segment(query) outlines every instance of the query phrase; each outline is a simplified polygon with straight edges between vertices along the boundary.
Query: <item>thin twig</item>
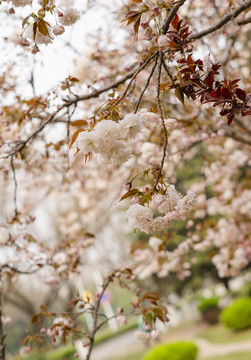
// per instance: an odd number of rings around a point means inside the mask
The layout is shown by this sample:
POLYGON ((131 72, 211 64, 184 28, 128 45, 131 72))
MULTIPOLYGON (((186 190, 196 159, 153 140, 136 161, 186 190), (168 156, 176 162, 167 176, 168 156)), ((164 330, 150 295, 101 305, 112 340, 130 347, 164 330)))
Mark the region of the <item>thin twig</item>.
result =
POLYGON ((188 40, 194 40, 199 39, 223 27, 226 23, 235 18, 242 12, 251 7, 251 0, 248 0, 238 7, 237 9, 230 13, 226 15, 218 22, 209 28, 197 33, 193 34, 191 34, 188 38, 188 40))
POLYGON ((34 132, 25 140, 21 141, 14 151, 12 153, 5 155, 1 157, 0 158, 7 158, 15 156, 16 154, 21 152, 27 144, 27 143, 38 135, 47 125, 53 121, 55 117, 65 106, 61 106, 56 112, 52 114, 48 120, 44 123, 34 132))
POLYGON ((19 274, 25 275, 29 275, 35 273, 39 271, 39 268, 29 271, 26 271, 20 270, 8 264, 2 264, 4 265, 0 265, 0 272, 5 268, 7 268, 12 271, 19 274))
POLYGON ((170 72, 169 69, 168 69, 164 59, 164 57, 162 63, 164 67, 164 68, 172 82, 173 85, 175 85, 173 77, 170 72))
POLYGON ((237 21, 237 24, 240 25, 245 25, 251 22, 251 16, 246 18, 245 18, 237 21))
POLYGON ((65 104, 68 105, 68 106, 81 101, 88 100, 92 98, 95 98, 104 93, 112 89, 114 89, 123 84, 129 79, 133 77, 138 70, 138 68, 133 70, 124 76, 120 79, 107 86, 104 87, 98 90, 94 90, 94 91, 90 93, 85 95, 79 96, 77 98, 70 100, 65 104))
POLYGON ((88 354, 87 352, 86 360, 90 360, 90 357, 93 349, 95 336, 98 329, 98 316, 101 300, 109 284, 113 279, 113 275, 110 275, 107 279, 105 283, 103 284, 101 293, 100 293, 96 302, 94 311, 93 320, 93 329, 91 333, 89 338, 90 342, 88 349, 88 354))
POLYGON ((16 172, 14 164, 14 153, 11 157, 11 167, 13 175, 14 183, 14 211, 16 217, 18 215, 17 200, 17 185, 16 172))
POLYGON ((160 90, 161 76, 161 72, 163 60, 163 54, 164 53, 160 52, 160 56, 158 70, 157 90, 157 100, 160 113, 161 120, 163 132, 164 132, 164 142, 163 153, 161 163, 159 170, 158 176, 156 180, 156 185, 157 185, 160 178, 161 177, 165 159, 168 142, 168 138, 167 131, 165 124, 164 117, 163 109, 161 104, 160 95, 160 90))
POLYGON ((158 55, 157 54, 155 61, 155 62, 149 75, 146 83, 145 86, 142 91, 138 100, 134 113, 136 114, 138 110, 139 106, 145 92, 149 85, 151 79, 153 75, 156 68, 158 59, 158 55))
POLYGON ((144 62, 137 70, 134 74, 129 83, 127 87, 121 97, 115 102, 115 106, 125 98, 130 87, 132 83, 137 76, 148 64, 154 57, 158 55, 158 51, 157 50, 154 54, 147 58, 144 62))

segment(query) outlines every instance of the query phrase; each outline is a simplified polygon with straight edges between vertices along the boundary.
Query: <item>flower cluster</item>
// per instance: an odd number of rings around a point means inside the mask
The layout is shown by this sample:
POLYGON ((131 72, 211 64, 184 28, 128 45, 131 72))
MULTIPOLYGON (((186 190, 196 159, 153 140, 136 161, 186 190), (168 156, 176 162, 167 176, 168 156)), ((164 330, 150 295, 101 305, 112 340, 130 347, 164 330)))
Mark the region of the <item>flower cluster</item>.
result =
POLYGON ((153 195, 149 203, 149 206, 141 205, 140 203, 136 203, 137 197, 139 202, 141 201, 137 196, 132 199, 133 204, 128 208, 127 213, 128 221, 130 226, 135 229, 139 229, 144 232, 150 234, 159 231, 163 230, 165 227, 169 226, 172 221, 181 218, 185 215, 192 209, 195 204, 195 197, 196 195, 193 191, 189 190, 186 196, 182 197, 176 190, 174 185, 167 184, 165 194, 158 193, 153 195), (157 214, 157 216, 153 215, 157 214))
POLYGON ((219 249, 219 252, 213 256, 212 261, 216 267, 220 277, 230 277, 238 275, 241 269, 243 269, 249 262, 251 258, 250 231, 250 225, 244 225, 240 229, 234 220, 229 220, 222 218, 218 221, 216 229, 209 229, 204 241, 194 246, 195 250, 202 251, 213 246, 219 249))
POLYGON ((191 264, 187 260, 187 255, 190 251, 193 246, 193 242, 191 239, 187 239, 179 244, 174 251, 168 251, 164 248, 164 244, 162 240, 158 237, 152 236, 149 240, 148 246, 143 249, 138 248, 132 251, 133 258, 138 264, 136 268, 135 272, 140 279, 145 279, 149 277, 153 274, 157 274, 159 278, 168 276, 171 273, 175 273, 177 277, 181 280, 191 275, 191 270, 190 272, 191 264))
POLYGON ((69 318, 64 318, 60 317, 62 318, 57 318, 53 321, 53 325, 47 330, 47 334, 51 339, 52 337, 52 342, 55 342, 57 337, 60 338, 64 338, 70 333, 74 323, 72 319, 68 317, 69 318))
POLYGON ((128 114, 118 123, 111 120, 105 120, 98 122, 92 130, 88 131, 82 131, 78 136, 76 140, 76 147, 85 155, 89 155, 90 153, 94 153, 98 154, 98 161, 107 164, 111 164, 118 165, 128 160, 132 152, 132 150, 128 141, 133 140, 143 127, 141 118, 135 114, 128 114))
MULTIPOLYGON (((25 18, 22 23, 23 31, 21 35, 15 42, 23 47, 29 47, 33 42, 33 46, 31 48, 31 53, 36 54, 39 50, 38 45, 43 44, 47 45, 53 42, 54 38, 53 35, 58 36, 65 32, 64 26, 70 26, 76 23, 80 18, 80 12, 77 10, 72 8, 66 9, 63 13, 57 10, 55 6, 44 7, 39 10, 38 15, 32 13, 25 18), (54 13, 56 17, 56 23, 53 27, 46 19, 45 21, 46 12, 54 13)), ((13 6, 23 6, 32 4, 30 0, 13 0, 13 6)))

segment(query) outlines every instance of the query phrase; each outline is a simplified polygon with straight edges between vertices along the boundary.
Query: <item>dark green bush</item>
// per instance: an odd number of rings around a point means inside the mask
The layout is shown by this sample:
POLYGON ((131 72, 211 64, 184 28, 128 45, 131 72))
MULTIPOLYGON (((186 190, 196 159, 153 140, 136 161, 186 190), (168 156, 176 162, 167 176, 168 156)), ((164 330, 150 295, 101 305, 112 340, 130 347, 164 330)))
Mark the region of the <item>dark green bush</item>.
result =
POLYGON ((165 344, 159 345, 148 351, 143 358, 143 360, 196 360, 198 349, 196 345, 190 342, 175 342, 177 343, 165 344))
POLYGON ((244 297, 246 298, 241 298, 236 300, 232 302, 233 303, 223 310, 220 316, 220 320, 225 326, 229 328, 238 330, 245 329, 251 327, 251 297, 244 297))
POLYGON ((213 308, 218 308, 219 298, 217 297, 213 297, 209 298, 201 298, 200 301, 198 308, 198 309, 202 314, 205 310, 213 308))

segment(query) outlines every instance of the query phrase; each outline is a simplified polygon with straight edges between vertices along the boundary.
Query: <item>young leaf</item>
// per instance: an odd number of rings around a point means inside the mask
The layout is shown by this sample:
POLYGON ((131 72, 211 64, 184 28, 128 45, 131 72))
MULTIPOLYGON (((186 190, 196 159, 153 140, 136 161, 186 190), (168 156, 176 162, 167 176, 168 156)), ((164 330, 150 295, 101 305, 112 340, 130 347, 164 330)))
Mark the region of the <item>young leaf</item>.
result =
POLYGON ((22 23, 22 27, 23 29, 25 25, 29 19, 31 15, 32 14, 29 15, 23 19, 22 23))
POLYGON ((89 123, 85 120, 76 120, 72 122, 71 121, 70 125, 75 126, 89 125, 87 124, 89 123))
POLYGON ((71 148, 71 147, 75 142, 80 132, 85 131, 84 129, 80 129, 78 130, 73 134, 71 143, 70 144, 69 148, 71 148))
POLYGON ((137 189, 132 189, 127 192, 120 198, 119 202, 131 196, 138 194, 140 194, 139 190, 137 189))
POLYGON ((178 24, 179 20, 179 18, 177 14, 176 13, 171 23, 171 24, 175 30, 176 29, 177 29, 178 24))
POLYGON ((36 35, 37 29, 37 24, 38 26, 37 22, 34 22, 33 25, 33 41, 35 42, 36 35))
POLYGON ((183 105, 184 105, 184 93, 182 89, 178 86, 178 87, 175 88, 175 93, 176 97, 180 100, 183 105))
POLYGON ((41 19, 38 23, 38 28, 40 33, 45 36, 50 38, 50 35, 45 21, 41 19))

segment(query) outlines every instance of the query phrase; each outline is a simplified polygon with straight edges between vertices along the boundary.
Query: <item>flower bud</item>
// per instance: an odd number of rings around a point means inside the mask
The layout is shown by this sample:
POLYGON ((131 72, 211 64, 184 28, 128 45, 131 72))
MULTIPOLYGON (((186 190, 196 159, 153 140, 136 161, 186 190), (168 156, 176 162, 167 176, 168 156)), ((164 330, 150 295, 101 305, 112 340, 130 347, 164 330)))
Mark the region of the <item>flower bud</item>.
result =
POLYGON ((61 25, 56 25, 53 27, 53 31, 54 35, 58 36, 59 35, 63 34, 65 31, 64 27, 61 25))

